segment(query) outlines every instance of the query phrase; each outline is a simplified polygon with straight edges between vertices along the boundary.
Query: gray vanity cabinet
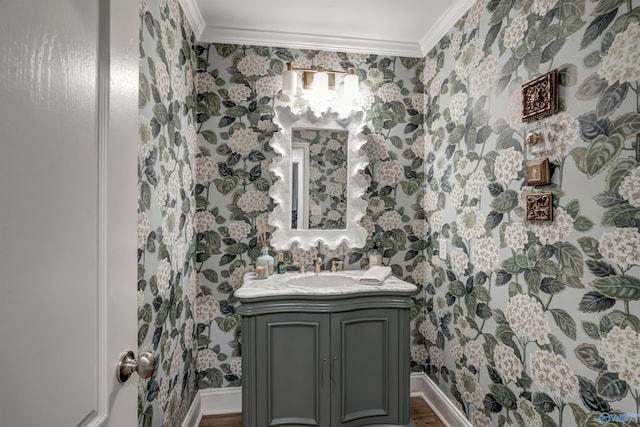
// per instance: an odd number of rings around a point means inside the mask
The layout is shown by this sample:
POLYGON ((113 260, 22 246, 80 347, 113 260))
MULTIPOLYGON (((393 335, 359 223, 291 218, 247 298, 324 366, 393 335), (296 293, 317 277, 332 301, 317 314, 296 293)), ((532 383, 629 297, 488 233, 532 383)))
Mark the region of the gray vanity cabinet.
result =
POLYGON ((413 426, 409 416, 409 308, 413 304, 410 297, 360 297, 334 299, 318 299, 314 301, 287 300, 241 303, 239 312, 243 317, 242 353, 243 357, 243 427, 300 426, 352 427, 361 426, 413 426))

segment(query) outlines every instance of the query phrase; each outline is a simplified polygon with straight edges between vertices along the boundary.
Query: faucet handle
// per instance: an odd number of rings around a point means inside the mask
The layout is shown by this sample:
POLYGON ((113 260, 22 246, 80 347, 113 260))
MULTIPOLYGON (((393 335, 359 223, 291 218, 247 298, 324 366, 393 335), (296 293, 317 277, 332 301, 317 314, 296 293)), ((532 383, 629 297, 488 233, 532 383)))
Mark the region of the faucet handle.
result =
POLYGON ((332 272, 336 272, 337 270, 337 266, 343 263, 341 262, 343 261, 338 261, 334 260, 333 259, 332 264, 330 271, 332 272))
POLYGON ((319 256, 316 260, 315 265, 315 273, 319 273, 321 272, 322 260, 319 256))

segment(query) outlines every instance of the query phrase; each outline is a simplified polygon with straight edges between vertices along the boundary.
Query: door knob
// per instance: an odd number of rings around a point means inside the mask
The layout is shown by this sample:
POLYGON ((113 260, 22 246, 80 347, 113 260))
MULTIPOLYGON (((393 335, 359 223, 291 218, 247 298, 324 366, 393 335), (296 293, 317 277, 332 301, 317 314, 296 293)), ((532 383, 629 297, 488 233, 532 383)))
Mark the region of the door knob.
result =
POLYGON ((131 350, 123 353, 116 367, 116 379, 123 385, 135 371, 136 371, 141 379, 146 379, 151 377, 156 366, 156 358, 152 352, 148 351, 141 354, 138 360, 135 359, 135 355, 131 350))

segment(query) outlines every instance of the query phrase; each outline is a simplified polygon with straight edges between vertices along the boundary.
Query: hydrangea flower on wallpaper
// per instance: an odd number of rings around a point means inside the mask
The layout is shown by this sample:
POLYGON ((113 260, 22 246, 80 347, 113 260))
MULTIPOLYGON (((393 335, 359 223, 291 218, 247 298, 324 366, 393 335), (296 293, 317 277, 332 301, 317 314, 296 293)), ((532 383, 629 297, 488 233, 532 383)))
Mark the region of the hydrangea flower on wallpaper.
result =
POLYGON ((139 161, 138 166, 139 187, 138 228, 138 341, 140 352, 151 349, 158 359, 156 370, 150 379, 140 381, 138 401, 139 423, 140 427, 155 426, 180 426, 196 394, 195 361, 197 347, 194 337, 194 319, 196 287, 196 274, 193 269, 195 238, 193 215, 195 210, 193 166, 197 145, 193 80, 193 34, 176 0, 141 2, 140 25, 139 161))
POLYGON ((419 76, 430 97, 426 112, 426 191, 421 202, 430 225, 428 242, 445 237, 451 246, 446 261, 439 261, 431 244, 427 256, 434 273, 426 285, 428 318, 417 326, 425 344, 414 348, 414 359, 419 356, 427 363, 426 373, 452 396, 474 425, 569 426, 614 425, 600 422, 602 414, 617 411, 632 414, 640 413, 640 321, 638 317, 640 248, 640 100, 639 96, 640 60, 638 53, 640 9, 638 2, 618 0, 479 0, 425 58, 424 72, 419 76), (528 126, 521 122, 521 84, 556 67, 560 72, 561 112, 528 126), (534 128, 545 133, 552 167, 552 184, 536 188, 524 187, 524 136, 534 128), (533 223, 524 221, 524 194, 544 190, 554 194, 554 222, 533 223))
MULTIPOLYGON (((256 232, 256 224, 268 222, 268 215, 273 207, 268 192, 274 178, 268 170, 273 154, 268 143, 276 129, 273 123, 275 105, 291 105, 296 109, 306 108, 310 101, 301 96, 290 98, 280 93, 282 72, 290 60, 298 67, 308 67, 314 62, 332 68, 354 66, 357 70, 363 91, 362 99, 367 115, 367 142, 365 148, 371 161, 365 172, 371 184, 365 197, 371 201, 363 224, 370 233, 366 248, 351 250, 340 248, 320 254, 327 269, 333 259, 344 260, 347 269, 367 266, 368 254, 376 246, 397 276, 420 284, 429 267, 425 256, 426 245, 423 239, 428 227, 419 203, 423 190, 423 132, 425 98, 422 84, 418 78, 422 71, 422 61, 418 59, 380 57, 371 55, 213 44, 196 46, 199 67, 195 75, 199 133, 202 150, 196 159, 196 201, 195 226, 197 233, 196 269, 199 273, 200 289, 196 303, 198 352, 197 367, 200 387, 240 386, 241 382, 240 321, 233 293, 241 284, 243 275, 252 266, 261 249, 256 232)), ((424 299, 419 297, 412 318, 423 316, 424 299)), ((286 252, 288 263, 302 254, 286 252)))

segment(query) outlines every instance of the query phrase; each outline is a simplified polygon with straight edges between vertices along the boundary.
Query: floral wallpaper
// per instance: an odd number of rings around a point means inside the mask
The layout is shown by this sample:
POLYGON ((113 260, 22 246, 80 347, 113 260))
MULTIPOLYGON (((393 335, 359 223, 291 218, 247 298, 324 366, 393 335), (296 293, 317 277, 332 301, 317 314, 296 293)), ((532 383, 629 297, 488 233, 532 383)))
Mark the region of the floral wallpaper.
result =
POLYGON ((566 426, 637 425, 640 402, 640 277, 640 114, 639 81, 640 2, 633 0, 478 0, 427 55, 419 79, 428 93, 424 141, 426 190, 419 202, 429 221, 426 256, 431 274, 426 275, 427 318, 416 323, 419 334, 413 344, 414 361, 450 396, 476 426, 566 426), (561 112, 532 124, 521 123, 521 84, 557 67, 560 73, 561 112), (526 187, 524 162, 533 157, 523 146, 528 131, 542 131, 551 163, 552 184, 541 187, 526 187), (524 220, 524 195, 543 191, 554 194, 554 221, 537 223, 524 220), (437 256, 438 239, 446 239, 449 251, 444 261, 437 256))
POLYGON ((140 63, 138 184, 139 188, 138 223, 138 337, 139 351, 152 350, 157 358, 157 368, 150 379, 140 381, 138 397, 139 426, 181 426, 196 392, 195 363, 197 344, 194 339, 194 320, 197 274, 194 270, 195 233, 193 217, 195 209, 193 167, 198 145, 193 84, 194 55, 192 49, 194 42, 193 34, 176 0, 141 1, 140 18, 140 63))
MULTIPOLYGON (((203 44, 196 46, 199 64, 194 78, 197 95, 197 117, 200 152, 196 157, 196 209, 194 225, 197 234, 195 268, 200 287, 196 302, 197 334, 197 375, 199 388, 241 386, 240 316, 236 312, 238 304, 232 293, 241 285, 243 274, 251 268, 261 251, 255 228, 266 223, 273 206, 267 192, 275 178, 268 170, 273 154, 268 143, 276 130, 273 122, 275 105, 289 105, 296 109, 306 108, 313 102, 300 94, 290 97, 280 93, 282 73, 289 61, 299 68, 321 63, 329 68, 354 66, 361 83, 361 102, 366 112, 366 143, 363 148, 371 163, 364 172, 370 184, 365 196, 369 201, 369 208, 363 222, 370 235, 366 247, 354 250, 317 248, 306 254, 285 251, 285 261, 311 260, 320 255, 327 270, 334 259, 342 261, 345 269, 359 269, 368 265, 368 255, 375 247, 397 277, 420 284, 429 274, 431 267, 426 257, 428 224, 419 203, 422 198, 425 175, 423 164, 427 154, 424 150, 424 86, 420 79, 423 68, 422 59, 234 45, 203 44)), ((413 321, 424 319, 424 297, 419 294, 412 315, 413 321)))
POLYGON ((292 129, 292 142, 301 142, 307 144, 309 148, 309 200, 310 208, 308 229, 346 229, 345 221, 347 204, 346 195, 347 171, 347 149, 348 132, 306 130, 292 129), (312 204, 320 207, 319 214, 314 215, 311 209, 312 204))

